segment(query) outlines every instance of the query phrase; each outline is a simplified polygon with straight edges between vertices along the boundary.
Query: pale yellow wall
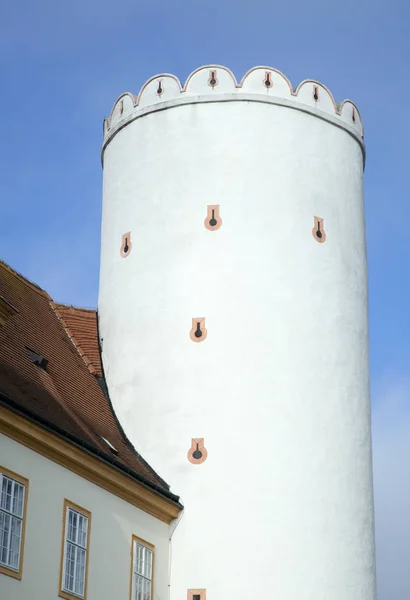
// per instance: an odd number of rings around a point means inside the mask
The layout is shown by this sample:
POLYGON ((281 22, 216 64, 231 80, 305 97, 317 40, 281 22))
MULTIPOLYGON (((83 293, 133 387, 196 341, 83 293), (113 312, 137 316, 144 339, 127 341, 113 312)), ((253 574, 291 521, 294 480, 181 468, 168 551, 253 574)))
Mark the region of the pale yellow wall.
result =
POLYGON ((129 600, 131 534, 135 535, 155 545, 155 573, 154 600, 168 600, 168 525, 120 499, 112 494, 9 438, 0 433, 0 465, 5 467, 29 479, 29 487, 22 581, 0 574, 0 600, 54 600, 58 599, 62 530, 63 504, 65 498, 92 512, 88 580, 88 600, 129 600))

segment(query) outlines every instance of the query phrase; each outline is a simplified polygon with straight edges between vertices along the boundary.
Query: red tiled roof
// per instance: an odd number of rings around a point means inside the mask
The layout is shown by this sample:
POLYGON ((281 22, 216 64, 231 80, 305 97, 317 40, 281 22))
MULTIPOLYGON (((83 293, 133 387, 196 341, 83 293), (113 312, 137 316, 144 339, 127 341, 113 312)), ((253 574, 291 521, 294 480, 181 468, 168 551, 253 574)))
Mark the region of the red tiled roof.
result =
POLYGON ((91 372, 98 376, 102 376, 101 358, 98 344, 97 315, 96 311, 92 309, 87 309, 61 304, 54 303, 55 311, 62 321, 69 336, 91 372))
POLYGON ((101 437, 106 438, 118 452, 115 458, 127 469, 134 471, 153 484, 161 492, 170 490, 167 485, 140 456, 126 437, 116 417, 109 400, 103 392, 98 380, 87 367, 87 360, 95 368, 96 374, 101 373, 101 363, 96 354, 98 347, 95 311, 84 311, 55 304, 46 292, 0 261, 0 295, 18 311, 7 319, 0 329, 0 392, 9 398, 20 407, 89 444, 98 451, 110 455, 110 450, 101 437), (45 370, 33 363, 27 348, 44 357, 48 362, 45 370), (68 335, 62 317, 75 334, 75 338, 85 353, 82 357, 68 335))

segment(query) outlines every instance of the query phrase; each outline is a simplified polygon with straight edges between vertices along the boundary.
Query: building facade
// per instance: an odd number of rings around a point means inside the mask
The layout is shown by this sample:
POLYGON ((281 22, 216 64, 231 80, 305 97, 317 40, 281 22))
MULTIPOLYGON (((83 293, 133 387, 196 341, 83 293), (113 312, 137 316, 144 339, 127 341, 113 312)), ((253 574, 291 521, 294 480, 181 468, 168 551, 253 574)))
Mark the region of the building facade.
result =
MULTIPOLYGON (((168 524, 96 484, 4 435, 0 434, 0 476, 2 480, 2 503, 0 510, 2 520, 11 519, 10 528, 6 522, 2 537, 0 571, 0 595, 3 600, 54 600, 59 596, 69 600, 79 598, 138 598, 137 590, 140 586, 145 592, 141 599, 167 598, 169 562, 168 524), (146 553, 144 569, 136 564, 140 550, 146 553), (24 489, 12 491, 11 483, 17 482, 24 489), (8 505, 6 495, 9 491, 12 501, 8 505)), ((86 468, 87 459, 82 457, 86 468)))
POLYGON ((68 600, 106 599, 165 600, 169 593, 169 528, 182 509, 177 497, 169 491, 169 487, 144 460, 129 442, 113 412, 100 363, 98 344, 96 312, 54 303, 44 291, 0 261, 0 600, 54 600, 59 597, 68 600))
POLYGON ((121 95, 104 125, 103 164, 103 210, 99 307, 99 326, 104 368, 113 405, 129 436, 160 475, 179 490, 185 510, 173 531, 170 600, 243 600, 267 596, 284 600, 375 600, 374 534, 368 354, 367 274, 363 198, 364 142, 360 112, 351 100, 337 104, 325 86, 309 79, 293 89, 286 77, 274 69, 262 67, 250 70, 239 84, 225 67, 209 66, 194 71, 183 88, 173 75, 155 76, 143 86, 138 96, 121 95))

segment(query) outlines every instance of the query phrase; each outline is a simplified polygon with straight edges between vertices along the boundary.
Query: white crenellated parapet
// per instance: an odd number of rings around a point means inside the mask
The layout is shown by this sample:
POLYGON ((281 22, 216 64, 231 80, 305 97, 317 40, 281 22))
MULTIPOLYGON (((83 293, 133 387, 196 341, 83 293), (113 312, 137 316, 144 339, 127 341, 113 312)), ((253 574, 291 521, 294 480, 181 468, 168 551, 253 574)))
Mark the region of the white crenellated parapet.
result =
POLYGON ((319 82, 309 79, 302 82, 294 89, 288 78, 279 71, 270 67, 258 66, 249 70, 238 84, 234 75, 228 68, 218 65, 209 65, 196 69, 189 77, 183 87, 176 76, 169 74, 163 74, 152 77, 143 85, 137 97, 129 92, 122 94, 115 102, 109 118, 104 119, 104 147, 118 130, 133 120, 145 114, 185 103, 198 103, 240 100, 271 103, 288 106, 317 115, 347 129, 362 141, 364 133, 362 120, 357 106, 350 100, 344 100, 337 104, 328 88, 319 82))

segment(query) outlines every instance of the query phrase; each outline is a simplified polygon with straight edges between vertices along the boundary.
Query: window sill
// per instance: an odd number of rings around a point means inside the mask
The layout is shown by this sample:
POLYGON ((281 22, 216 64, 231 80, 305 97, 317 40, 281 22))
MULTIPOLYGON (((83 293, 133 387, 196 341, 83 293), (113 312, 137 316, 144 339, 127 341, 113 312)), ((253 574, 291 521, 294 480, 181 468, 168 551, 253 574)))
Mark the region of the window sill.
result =
POLYGON ((3 575, 9 576, 15 579, 20 580, 22 579, 22 574, 21 570, 17 571, 14 570, 10 568, 0 565, 0 574, 5 574, 3 575))
POLYGON ((66 600, 85 600, 86 598, 86 596, 84 595, 82 596, 74 594, 74 593, 62 590, 60 590, 59 593, 59 597, 63 598, 66 600))

